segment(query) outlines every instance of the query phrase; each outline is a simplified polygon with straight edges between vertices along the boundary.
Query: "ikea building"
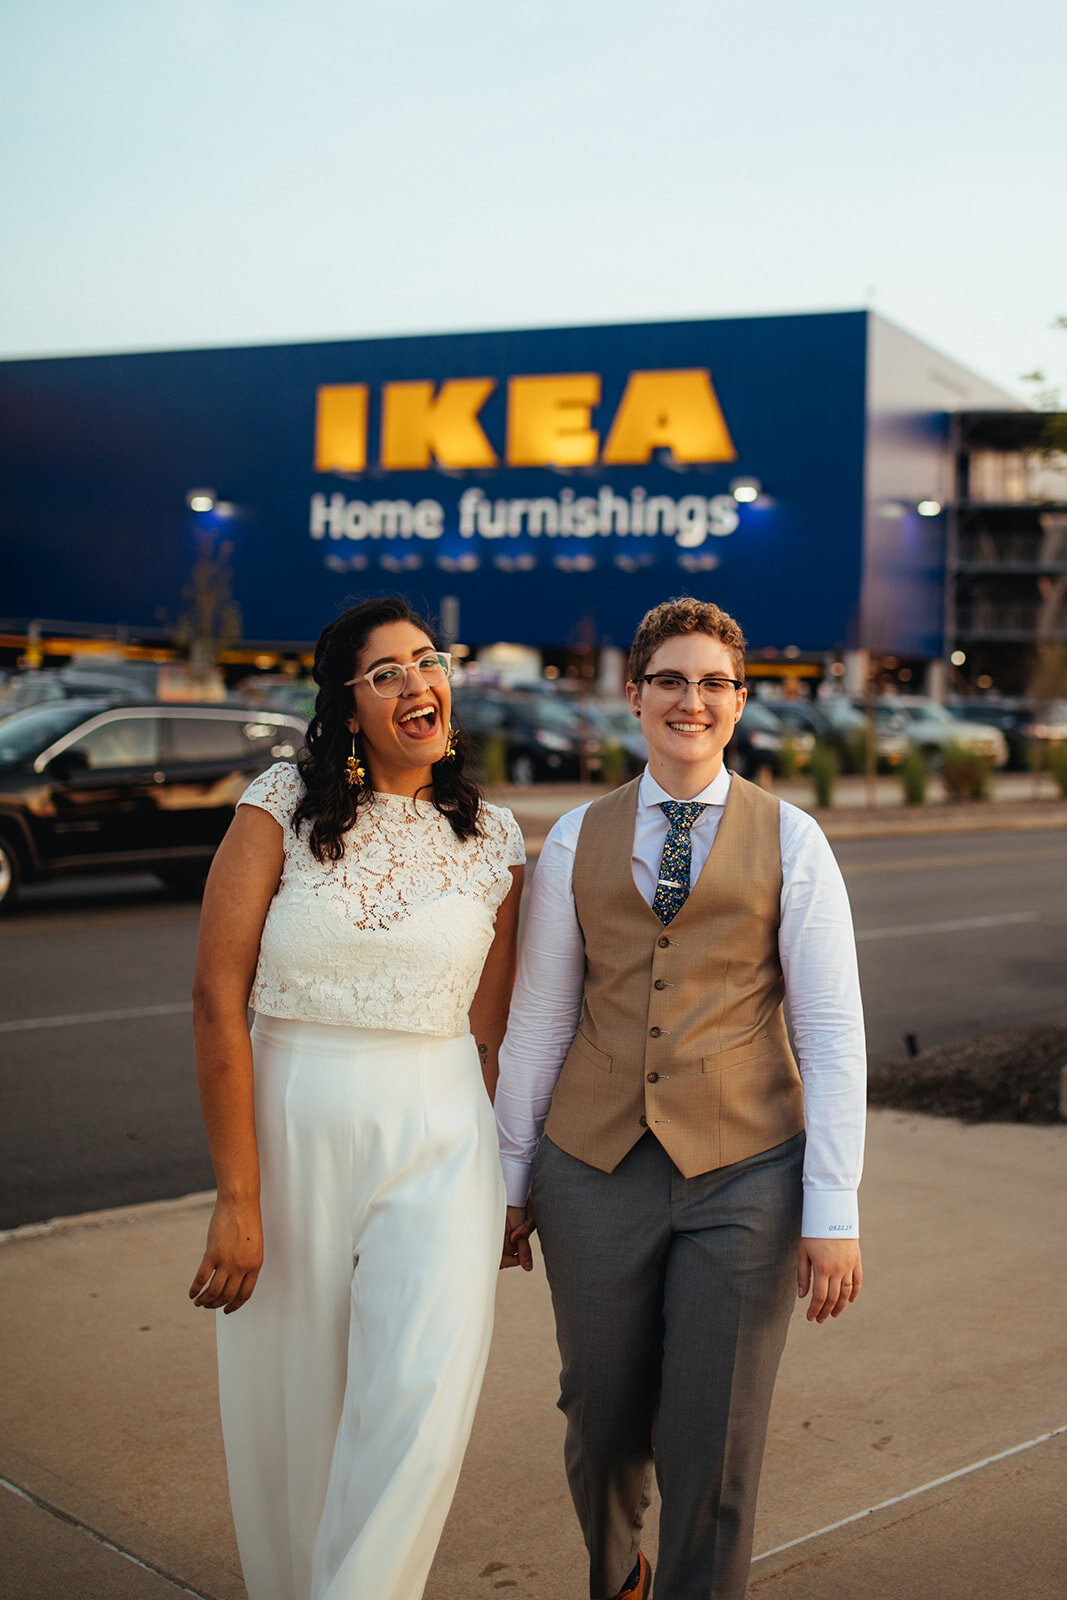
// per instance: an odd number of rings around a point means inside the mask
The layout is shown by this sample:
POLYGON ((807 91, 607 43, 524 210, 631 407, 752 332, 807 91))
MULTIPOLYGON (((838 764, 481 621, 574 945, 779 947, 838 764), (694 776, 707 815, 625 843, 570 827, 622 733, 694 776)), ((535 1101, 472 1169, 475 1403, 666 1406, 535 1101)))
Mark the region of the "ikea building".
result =
POLYGON ((0 628, 9 643, 81 631, 151 645, 181 613, 197 541, 227 541, 245 645, 256 651, 306 648, 327 620, 352 599, 398 590, 441 617, 450 636, 475 652, 501 640, 537 652, 624 649, 645 609, 673 593, 713 599, 741 621, 757 661, 855 662, 866 654, 938 668, 946 652, 946 511, 956 491, 955 414, 1020 411, 1017 401, 873 313, 862 311, 10 361, 1 362, 4 578, 0 628))

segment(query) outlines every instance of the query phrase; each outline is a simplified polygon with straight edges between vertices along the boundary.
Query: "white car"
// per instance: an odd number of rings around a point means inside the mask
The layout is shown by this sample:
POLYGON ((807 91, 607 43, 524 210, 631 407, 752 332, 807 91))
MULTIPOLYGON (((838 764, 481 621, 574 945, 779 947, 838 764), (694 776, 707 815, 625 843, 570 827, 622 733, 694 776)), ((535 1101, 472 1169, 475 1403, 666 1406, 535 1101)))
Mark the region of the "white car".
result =
POLYGON ((990 757, 995 769, 1005 766, 1008 759, 1008 744, 999 728, 984 723, 959 720, 937 701, 917 696, 887 696, 878 701, 875 712, 878 723, 897 728, 904 733, 911 747, 921 752, 930 767, 935 768, 941 764, 946 747, 952 745, 990 757))

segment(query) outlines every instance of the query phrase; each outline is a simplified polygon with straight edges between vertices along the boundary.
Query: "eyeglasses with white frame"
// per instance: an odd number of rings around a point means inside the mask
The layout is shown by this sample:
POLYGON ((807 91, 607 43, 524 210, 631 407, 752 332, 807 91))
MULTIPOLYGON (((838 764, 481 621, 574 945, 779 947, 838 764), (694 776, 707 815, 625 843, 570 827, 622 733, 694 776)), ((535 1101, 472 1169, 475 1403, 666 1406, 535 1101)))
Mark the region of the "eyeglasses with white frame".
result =
POLYGON ((353 686, 360 681, 366 681, 377 695, 386 699, 399 697, 406 690, 409 672, 416 672, 426 686, 435 687, 445 682, 451 674, 451 653, 427 651, 407 665, 396 662, 381 662, 368 672, 346 681, 345 687, 353 686))
POLYGON ((690 685, 697 687, 702 702, 708 704, 723 700, 731 694, 740 691, 745 686, 743 681, 717 675, 691 680, 679 674, 668 672, 643 674, 641 680, 658 692, 668 696, 682 695, 690 685))

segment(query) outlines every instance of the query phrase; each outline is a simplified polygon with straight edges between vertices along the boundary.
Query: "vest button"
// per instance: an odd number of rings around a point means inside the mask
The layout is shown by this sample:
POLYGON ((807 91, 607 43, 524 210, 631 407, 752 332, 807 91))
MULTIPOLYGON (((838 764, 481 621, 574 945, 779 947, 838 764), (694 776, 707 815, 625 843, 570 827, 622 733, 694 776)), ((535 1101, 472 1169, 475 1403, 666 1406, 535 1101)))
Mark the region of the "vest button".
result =
POLYGON ((667 985, 665 981, 661 979, 656 979, 654 983, 654 988, 661 991, 666 989, 667 985))
POLYGON ((661 1037, 661 1030, 657 1027, 652 1027, 649 1031, 649 1036, 654 1039, 661 1037))
POLYGON ((659 1074, 655 1072, 650 1072, 647 1076, 647 1080, 649 1083, 653 1083, 657 1082, 659 1078, 659 1074))
POLYGON ((660 949, 669 947, 670 943, 670 939, 664 935, 659 938, 657 942, 660 949))
POLYGON ((643 1115, 639 1119, 639 1126, 647 1128, 647 1120, 643 1115))

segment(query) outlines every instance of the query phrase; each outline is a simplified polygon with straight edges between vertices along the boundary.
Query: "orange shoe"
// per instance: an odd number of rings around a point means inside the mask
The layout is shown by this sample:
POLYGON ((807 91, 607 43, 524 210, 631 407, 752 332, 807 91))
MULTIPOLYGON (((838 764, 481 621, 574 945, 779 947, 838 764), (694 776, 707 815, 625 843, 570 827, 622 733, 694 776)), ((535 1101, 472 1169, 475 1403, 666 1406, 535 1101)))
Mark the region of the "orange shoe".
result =
POLYGON ((652 1570, 649 1563, 639 1549, 636 1565, 626 1584, 611 1600, 647 1600, 651 1588, 652 1570))

